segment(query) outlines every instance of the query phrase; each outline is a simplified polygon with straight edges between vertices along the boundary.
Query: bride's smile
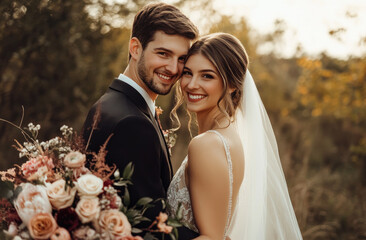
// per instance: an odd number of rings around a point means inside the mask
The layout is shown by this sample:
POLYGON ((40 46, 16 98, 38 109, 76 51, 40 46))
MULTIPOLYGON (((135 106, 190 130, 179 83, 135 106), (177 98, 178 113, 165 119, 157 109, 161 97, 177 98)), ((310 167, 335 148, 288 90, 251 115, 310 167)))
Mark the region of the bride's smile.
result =
POLYGON ((204 112, 209 112, 213 109, 217 107, 217 103, 221 97, 223 93, 223 81, 214 65, 205 57, 201 54, 195 54, 190 57, 186 63, 183 71, 183 75, 180 83, 185 99, 187 103, 187 109, 198 114, 204 112))

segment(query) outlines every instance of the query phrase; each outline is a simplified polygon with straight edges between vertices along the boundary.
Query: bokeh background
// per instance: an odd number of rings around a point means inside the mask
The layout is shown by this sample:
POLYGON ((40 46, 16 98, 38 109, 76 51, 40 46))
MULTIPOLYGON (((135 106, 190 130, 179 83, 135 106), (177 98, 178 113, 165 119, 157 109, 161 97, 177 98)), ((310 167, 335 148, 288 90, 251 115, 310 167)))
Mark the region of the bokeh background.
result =
MULTIPOLYGON (((282 163, 292 200, 304 239, 366 239, 366 32, 366 2, 362 0, 277 0, 243 1, 174 0, 166 2, 176 5, 198 25, 202 34, 220 31, 234 34, 242 41, 250 57, 250 69, 271 119, 278 141, 282 163)), ((59 134, 59 127, 66 124, 80 130, 89 108, 104 92, 111 82, 127 66, 128 44, 133 16, 141 6, 151 1, 141 0, 31 0, 2 0, 0 4, 0 117, 18 124, 22 116, 22 105, 25 110, 23 127, 30 122, 42 124, 39 139, 46 140, 59 134)), ((23 162, 13 147, 14 139, 23 140, 18 130, 7 124, 0 122, 0 171, 23 162)), ((183 125, 178 132, 178 142, 172 151, 175 171, 185 155, 190 136, 185 123, 186 117, 181 109, 183 125)), ((161 119, 164 128, 173 127, 169 117, 170 110, 174 104, 174 94, 158 97, 157 104, 165 110, 161 119)))

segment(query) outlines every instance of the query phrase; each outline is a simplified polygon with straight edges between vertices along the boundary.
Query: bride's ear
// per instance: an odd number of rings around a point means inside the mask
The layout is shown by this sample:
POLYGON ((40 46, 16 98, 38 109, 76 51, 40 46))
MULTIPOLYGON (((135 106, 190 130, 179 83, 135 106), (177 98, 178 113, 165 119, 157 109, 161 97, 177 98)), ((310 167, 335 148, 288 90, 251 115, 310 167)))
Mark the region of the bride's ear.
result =
POLYGON ((132 37, 129 43, 129 52, 131 56, 132 59, 137 60, 140 58, 142 51, 142 46, 140 41, 135 37, 132 37))

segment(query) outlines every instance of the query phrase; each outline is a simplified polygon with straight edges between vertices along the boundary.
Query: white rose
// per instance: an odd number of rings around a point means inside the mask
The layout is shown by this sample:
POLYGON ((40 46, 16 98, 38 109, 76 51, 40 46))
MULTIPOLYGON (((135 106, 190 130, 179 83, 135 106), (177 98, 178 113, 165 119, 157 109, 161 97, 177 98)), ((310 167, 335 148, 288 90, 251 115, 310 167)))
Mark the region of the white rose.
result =
POLYGON ((98 219, 100 211, 99 200, 98 198, 82 198, 78 203, 76 207, 75 211, 78 215, 82 223, 87 223, 92 221, 98 219))
POLYGON ((79 194, 80 195, 84 197, 95 197, 99 195, 102 191, 103 185, 103 180, 99 178, 92 174, 88 174, 81 176, 77 181, 77 187, 79 194))
POLYGON ((71 206, 74 200, 76 190, 75 186, 74 188, 67 187, 67 189, 65 192, 65 185, 66 183, 64 179, 61 179, 47 186, 47 192, 49 199, 50 203, 52 204, 53 208, 58 210, 61 209, 71 206))
POLYGON ((34 185, 30 183, 26 183, 22 185, 21 184, 22 190, 14 202, 14 206, 19 216, 23 222, 27 225, 33 216, 38 213, 52 213, 52 208, 48 198, 47 193, 45 187, 38 185, 34 185))
POLYGON ((64 163, 66 167, 73 168, 78 168, 83 167, 86 159, 86 156, 83 154, 77 151, 73 152, 71 152, 66 155, 64 159, 64 163))

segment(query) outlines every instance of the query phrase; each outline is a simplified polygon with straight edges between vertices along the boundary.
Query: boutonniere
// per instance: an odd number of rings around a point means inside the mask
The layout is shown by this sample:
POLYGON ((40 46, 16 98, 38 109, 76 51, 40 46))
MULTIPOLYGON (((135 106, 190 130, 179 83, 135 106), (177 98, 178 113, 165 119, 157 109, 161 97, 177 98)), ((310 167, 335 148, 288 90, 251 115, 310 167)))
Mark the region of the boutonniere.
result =
POLYGON ((163 133, 165 140, 166 143, 169 151, 170 156, 171 154, 171 150, 174 146, 176 143, 177 134, 174 132, 177 130, 173 129, 167 129, 165 130, 163 129, 159 118, 160 116, 163 112, 162 108, 160 106, 156 106, 155 109, 155 111, 157 118, 158 123, 163 133))

